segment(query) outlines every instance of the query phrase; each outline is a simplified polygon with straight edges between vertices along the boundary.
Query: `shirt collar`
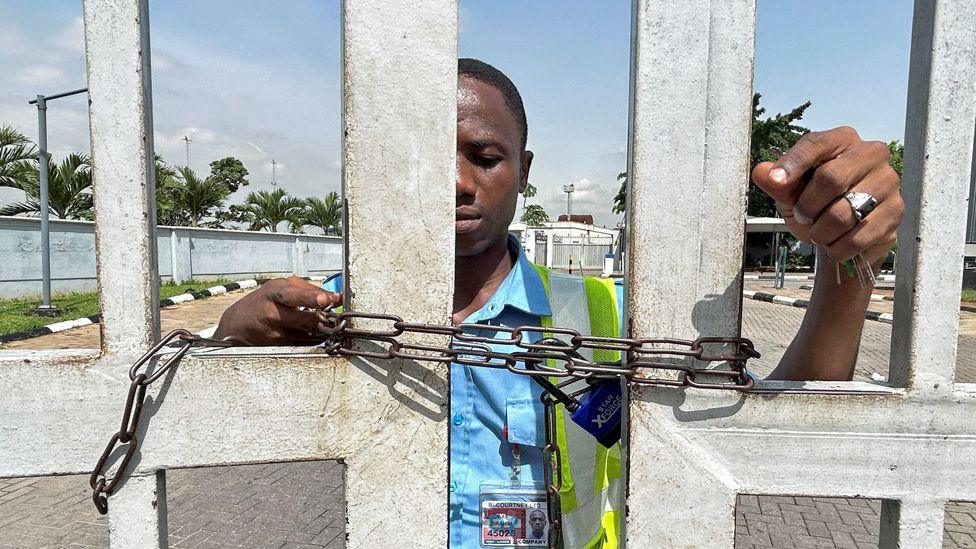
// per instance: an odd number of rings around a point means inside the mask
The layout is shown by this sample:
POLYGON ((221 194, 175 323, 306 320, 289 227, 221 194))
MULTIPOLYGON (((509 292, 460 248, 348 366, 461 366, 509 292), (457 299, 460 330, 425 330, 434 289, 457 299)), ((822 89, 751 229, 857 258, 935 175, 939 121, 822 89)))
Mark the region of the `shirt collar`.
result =
POLYGON ((548 296, 540 276, 525 254, 524 250, 517 238, 509 233, 507 242, 510 254, 515 258, 513 267, 494 294, 484 306, 464 321, 470 323, 479 322, 497 317, 505 307, 511 307, 535 316, 551 316, 552 314, 548 296))

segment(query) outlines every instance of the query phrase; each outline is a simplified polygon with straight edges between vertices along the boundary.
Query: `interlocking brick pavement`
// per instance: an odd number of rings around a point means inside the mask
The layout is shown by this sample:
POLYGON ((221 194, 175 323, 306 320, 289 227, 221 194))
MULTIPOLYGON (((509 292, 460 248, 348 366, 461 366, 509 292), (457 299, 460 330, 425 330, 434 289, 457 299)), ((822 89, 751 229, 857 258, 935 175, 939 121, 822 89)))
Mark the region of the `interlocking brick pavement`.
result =
MULTIPOLYGON (((169 520, 169 544, 173 548, 298 547, 340 549, 345 546, 345 527, 342 465, 336 460, 174 470, 167 471, 167 496, 169 520)), ((107 517, 97 514, 91 502, 91 493, 86 476, 67 476, 0 480, 0 548, 108 547, 107 517)))
MULTIPOLYGON (((345 546, 342 465, 333 461, 218 467, 168 471, 169 541, 173 548, 299 547, 341 549, 345 546)), ((735 549, 876 548, 878 543, 880 500, 744 495, 737 499, 735 526, 735 549)), ((96 513, 92 505, 86 476, 68 476, 22 479, 0 479, 0 548, 107 547, 107 518, 96 513)), ((946 507, 944 549, 976 549, 976 503, 950 502, 946 507)))
MULTIPOLYGON (((177 470, 167 472, 170 544, 174 547, 325 547, 332 549, 344 548, 344 502, 341 465, 336 462, 305 462, 177 470)), ((821 547, 846 548, 877 547, 879 500, 783 496, 740 496, 736 511, 736 549, 821 547)), ((86 476, 62 476, 24 479, 0 479, 0 547, 107 547, 107 520, 93 510, 86 476)), ((749 363, 756 374, 767 374, 779 360, 800 325, 804 310, 746 299, 743 309, 743 335, 754 340, 764 357, 749 363)), ((246 292, 237 292, 163 309, 164 331, 180 325, 196 330, 215 324, 222 311, 246 292)), ((856 373, 858 379, 867 379, 873 371, 887 376, 891 325, 868 321, 865 325, 856 373)), ((950 503, 946 509, 944 548, 976 549, 976 503, 950 503)), ((957 380, 976 382, 976 314, 961 315, 957 380)), ((30 348, 98 347, 97 327, 87 327, 12 344, 30 348)), ((759 281, 757 289, 769 290, 767 281, 759 281)))
MULTIPOLYGON (((879 520, 881 501, 873 499, 829 498, 790 496, 766 496, 745 495, 737 497, 735 549, 800 549, 817 547, 851 549, 876 549, 878 545, 879 520)), ((946 507, 943 549, 966 549, 976 547, 976 502, 949 502, 946 507)))
MULTIPOLYGON (((750 369, 760 376, 766 375, 776 366, 800 327, 805 310, 795 307, 752 300, 743 300, 742 336, 752 339, 763 356, 749 362, 750 369)), ((856 380, 869 380, 872 373, 877 373, 887 379, 889 367, 891 324, 865 320, 855 374, 856 380)), ((962 311, 960 317, 958 347, 956 365, 956 382, 976 383, 976 314, 962 311)), ((798 290, 796 282, 791 291, 773 290, 770 281, 747 281, 747 287, 752 290, 763 291, 796 297, 809 298, 810 291, 798 290)), ((876 309, 873 302, 870 309, 876 309)))

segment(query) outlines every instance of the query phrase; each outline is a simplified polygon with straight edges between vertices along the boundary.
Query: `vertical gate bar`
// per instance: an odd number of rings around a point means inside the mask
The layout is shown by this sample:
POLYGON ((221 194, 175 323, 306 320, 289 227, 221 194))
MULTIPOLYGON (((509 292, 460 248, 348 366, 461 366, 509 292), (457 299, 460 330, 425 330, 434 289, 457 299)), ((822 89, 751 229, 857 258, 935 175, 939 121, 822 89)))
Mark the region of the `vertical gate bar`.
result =
POLYGON ((668 2, 638 0, 635 4, 639 18, 637 29, 631 173, 630 303, 633 328, 641 333, 693 338, 699 335, 735 335, 739 331, 742 256, 751 104, 755 1, 735 0, 710 15, 710 0, 681 3, 680 7, 668 2), (710 40, 703 39, 701 30, 710 28, 710 40))
POLYGON ((970 2, 916 0, 914 10, 905 137, 905 161, 902 189, 907 211, 899 232, 899 239, 890 379, 895 385, 906 385, 921 394, 944 393, 953 389, 963 255, 965 246, 966 207, 976 113, 976 12, 970 2))
POLYGON ((111 549, 146 549, 155 548, 164 549, 168 547, 167 534, 167 511, 165 470, 161 470, 148 474, 134 474, 126 478, 114 495, 109 498, 109 540, 111 549))
POLYGON ((456 123, 457 1, 345 0, 344 43, 344 143, 343 185, 348 207, 349 256, 346 262, 351 291, 347 304, 353 309, 400 314, 410 321, 443 323, 449 320, 453 285, 456 123), (404 300, 390 298, 406 291, 412 294, 410 311, 401 311, 404 300))
POLYGON ((147 0, 84 0, 84 10, 95 213, 97 270, 101 309, 101 343, 103 352, 138 355, 159 337, 158 276, 155 231, 154 160, 153 148, 149 26, 147 0))
POLYGON ((943 546, 945 506, 946 500, 924 500, 920 499, 890 500, 882 500, 878 549, 938 549, 943 546))
MULTIPOLYGON (((632 337, 695 337, 699 335, 735 335, 739 333, 742 256, 751 113, 755 15, 755 0, 700 0, 678 3, 661 0, 636 0, 635 9, 630 181, 628 301, 632 337)), ((632 387, 630 395, 629 470, 628 543, 636 547, 732 547, 734 535, 733 515, 736 491, 734 476, 708 455, 693 449, 673 426, 673 412, 665 402, 673 403, 675 390, 632 387)))
MULTIPOLYGON (((458 12, 456 0, 345 0, 343 30, 344 102, 343 187, 347 208, 346 305, 352 310, 390 313, 410 321, 442 324, 450 321, 454 273, 455 176, 458 12)), ((439 414, 421 420, 421 431, 402 432, 386 427, 400 441, 378 440, 348 458, 346 474, 349 548, 410 543, 439 548, 447 545, 448 485, 447 366, 388 360, 374 366, 353 360, 353 366, 383 371, 400 417, 419 413, 402 399, 395 384, 409 373, 411 384, 435 387, 434 396, 441 398, 439 414), (391 446, 403 453, 391 460, 391 446)), ((434 336, 416 342, 448 345, 448 337, 434 336)))

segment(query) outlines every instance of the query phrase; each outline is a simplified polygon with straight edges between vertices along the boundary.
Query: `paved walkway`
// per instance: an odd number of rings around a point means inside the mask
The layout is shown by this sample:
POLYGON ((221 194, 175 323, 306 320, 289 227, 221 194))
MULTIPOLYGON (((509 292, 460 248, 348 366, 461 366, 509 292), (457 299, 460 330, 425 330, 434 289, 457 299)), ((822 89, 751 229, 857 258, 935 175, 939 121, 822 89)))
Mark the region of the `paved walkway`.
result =
MULTIPOLYGON (((766 375, 775 367, 797 332, 802 322, 804 310, 789 306, 744 299, 742 336, 752 339, 763 356, 749 362, 750 368, 760 375, 766 375)), ((887 379, 892 325, 870 320, 864 323, 858 361, 855 371, 855 380, 869 380, 874 372, 887 379)), ((976 313, 961 311, 960 316, 958 348, 956 366, 956 382, 976 382, 976 313)), ((771 281, 746 281, 746 289, 806 299, 810 298, 810 290, 799 290, 799 285, 807 283, 787 281, 784 289, 774 289, 771 281)), ((868 309, 883 312, 891 312, 892 301, 871 302, 868 309)), ((890 293, 882 290, 876 293, 890 293)))
MULTIPOLYGON (((248 289, 229 292, 221 295, 162 308, 160 313, 161 323, 161 330, 163 334, 177 328, 184 328, 195 332, 217 324, 223 311, 241 297, 252 290, 248 289)), ((51 349, 100 348, 100 328, 98 323, 35 338, 0 345, 0 350, 9 349, 51 349)))
MULTIPOLYGON (((333 461, 173 470, 167 473, 170 544, 174 547, 324 547, 335 549, 344 547, 342 465, 333 461)), ((736 511, 736 549, 813 547, 856 548, 877 547, 879 500, 774 496, 740 496, 736 511)), ((22 479, 0 479, 0 547, 107 547, 107 520, 93 510, 86 476, 63 476, 22 479)), ((803 309, 748 300, 744 301, 743 334, 753 339, 764 356, 749 364, 759 375, 769 372, 779 360, 802 321, 803 309)), ((164 332, 180 325, 196 331, 215 324, 223 310, 246 292, 242 291, 164 309, 162 315, 164 332)), ((886 376, 891 325, 869 321, 865 325, 856 377, 864 380, 876 372, 886 376)), ((944 548, 976 549, 976 503, 951 503, 947 506, 944 548)), ((99 346, 97 325, 7 345, 2 348, 63 348, 99 346)), ((957 379, 976 382, 976 314, 962 315, 957 379)), ((770 281, 749 281, 748 288, 770 292, 770 281)), ((789 291, 802 298, 797 281, 789 291)))

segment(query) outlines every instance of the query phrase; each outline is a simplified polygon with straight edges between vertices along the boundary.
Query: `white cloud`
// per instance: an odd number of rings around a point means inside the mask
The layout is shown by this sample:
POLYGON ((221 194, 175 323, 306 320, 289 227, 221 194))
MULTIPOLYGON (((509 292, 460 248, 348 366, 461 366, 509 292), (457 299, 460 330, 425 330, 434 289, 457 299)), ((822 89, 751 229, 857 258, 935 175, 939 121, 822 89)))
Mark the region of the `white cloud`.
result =
POLYGON ((33 86, 38 86, 51 84, 60 80, 65 76, 64 70, 50 65, 32 65, 24 68, 18 71, 14 78, 17 82, 33 86))
POLYGON ((55 33, 50 41, 50 45, 60 50, 64 53, 84 54, 85 47, 84 34, 84 23, 82 17, 76 17, 68 24, 55 33))
POLYGON ((151 60, 152 70, 155 72, 161 72, 168 71, 175 68, 183 68, 184 64, 176 57, 169 52, 161 48, 153 47, 151 55, 151 60))
POLYGON ((4 25, 0 25, 0 49, 6 57, 18 57, 27 54, 30 50, 30 43, 22 34, 18 29, 4 25))
MULTIPOLYGON (((210 161, 227 156, 239 158, 250 171, 251 188, 270 188, 272 157, 278 161, 276 173, 279 186, 298 196, 317 196, 338 188, 341 93, 338 75, 267 56, 241 54, 235 47, 213 42, 209 36, 195 35, 180 27, 153 27, 153 106, 155 151, 171 166, 187 163, 184 136, 189 137, 189 165, 200 174, 207 174, 210 161)), ((54 22, 37 17, 20 24, 4 18, 0 7, 0 124, 10 124, 36 140, 36 109, 26 102, 37 93, 54 93, 85 86, 84 27, 81 17, 64 17, 54 22)), ((57 159, 67 153, 89 151, 87 105, 83 96, 51 102, 48 114, 49 147, 57 159)))
MULTIPOLYGON (((572 198, 574 214, 588 214, 593 216, 595 225, 614 226, 621 218, 611 213, 613 198, 616 194, 619 185, 614 178, 600 176, 601 180, 595 181, 587 177, 581 177, 571 180, 574 186, 574 190, 572 198)), ((562 191, 562 184, 546 183, 539 183, 540 193, 538 201, 546 210, 552 219, 565 214, 567 207, 566 193, 562 191)))

